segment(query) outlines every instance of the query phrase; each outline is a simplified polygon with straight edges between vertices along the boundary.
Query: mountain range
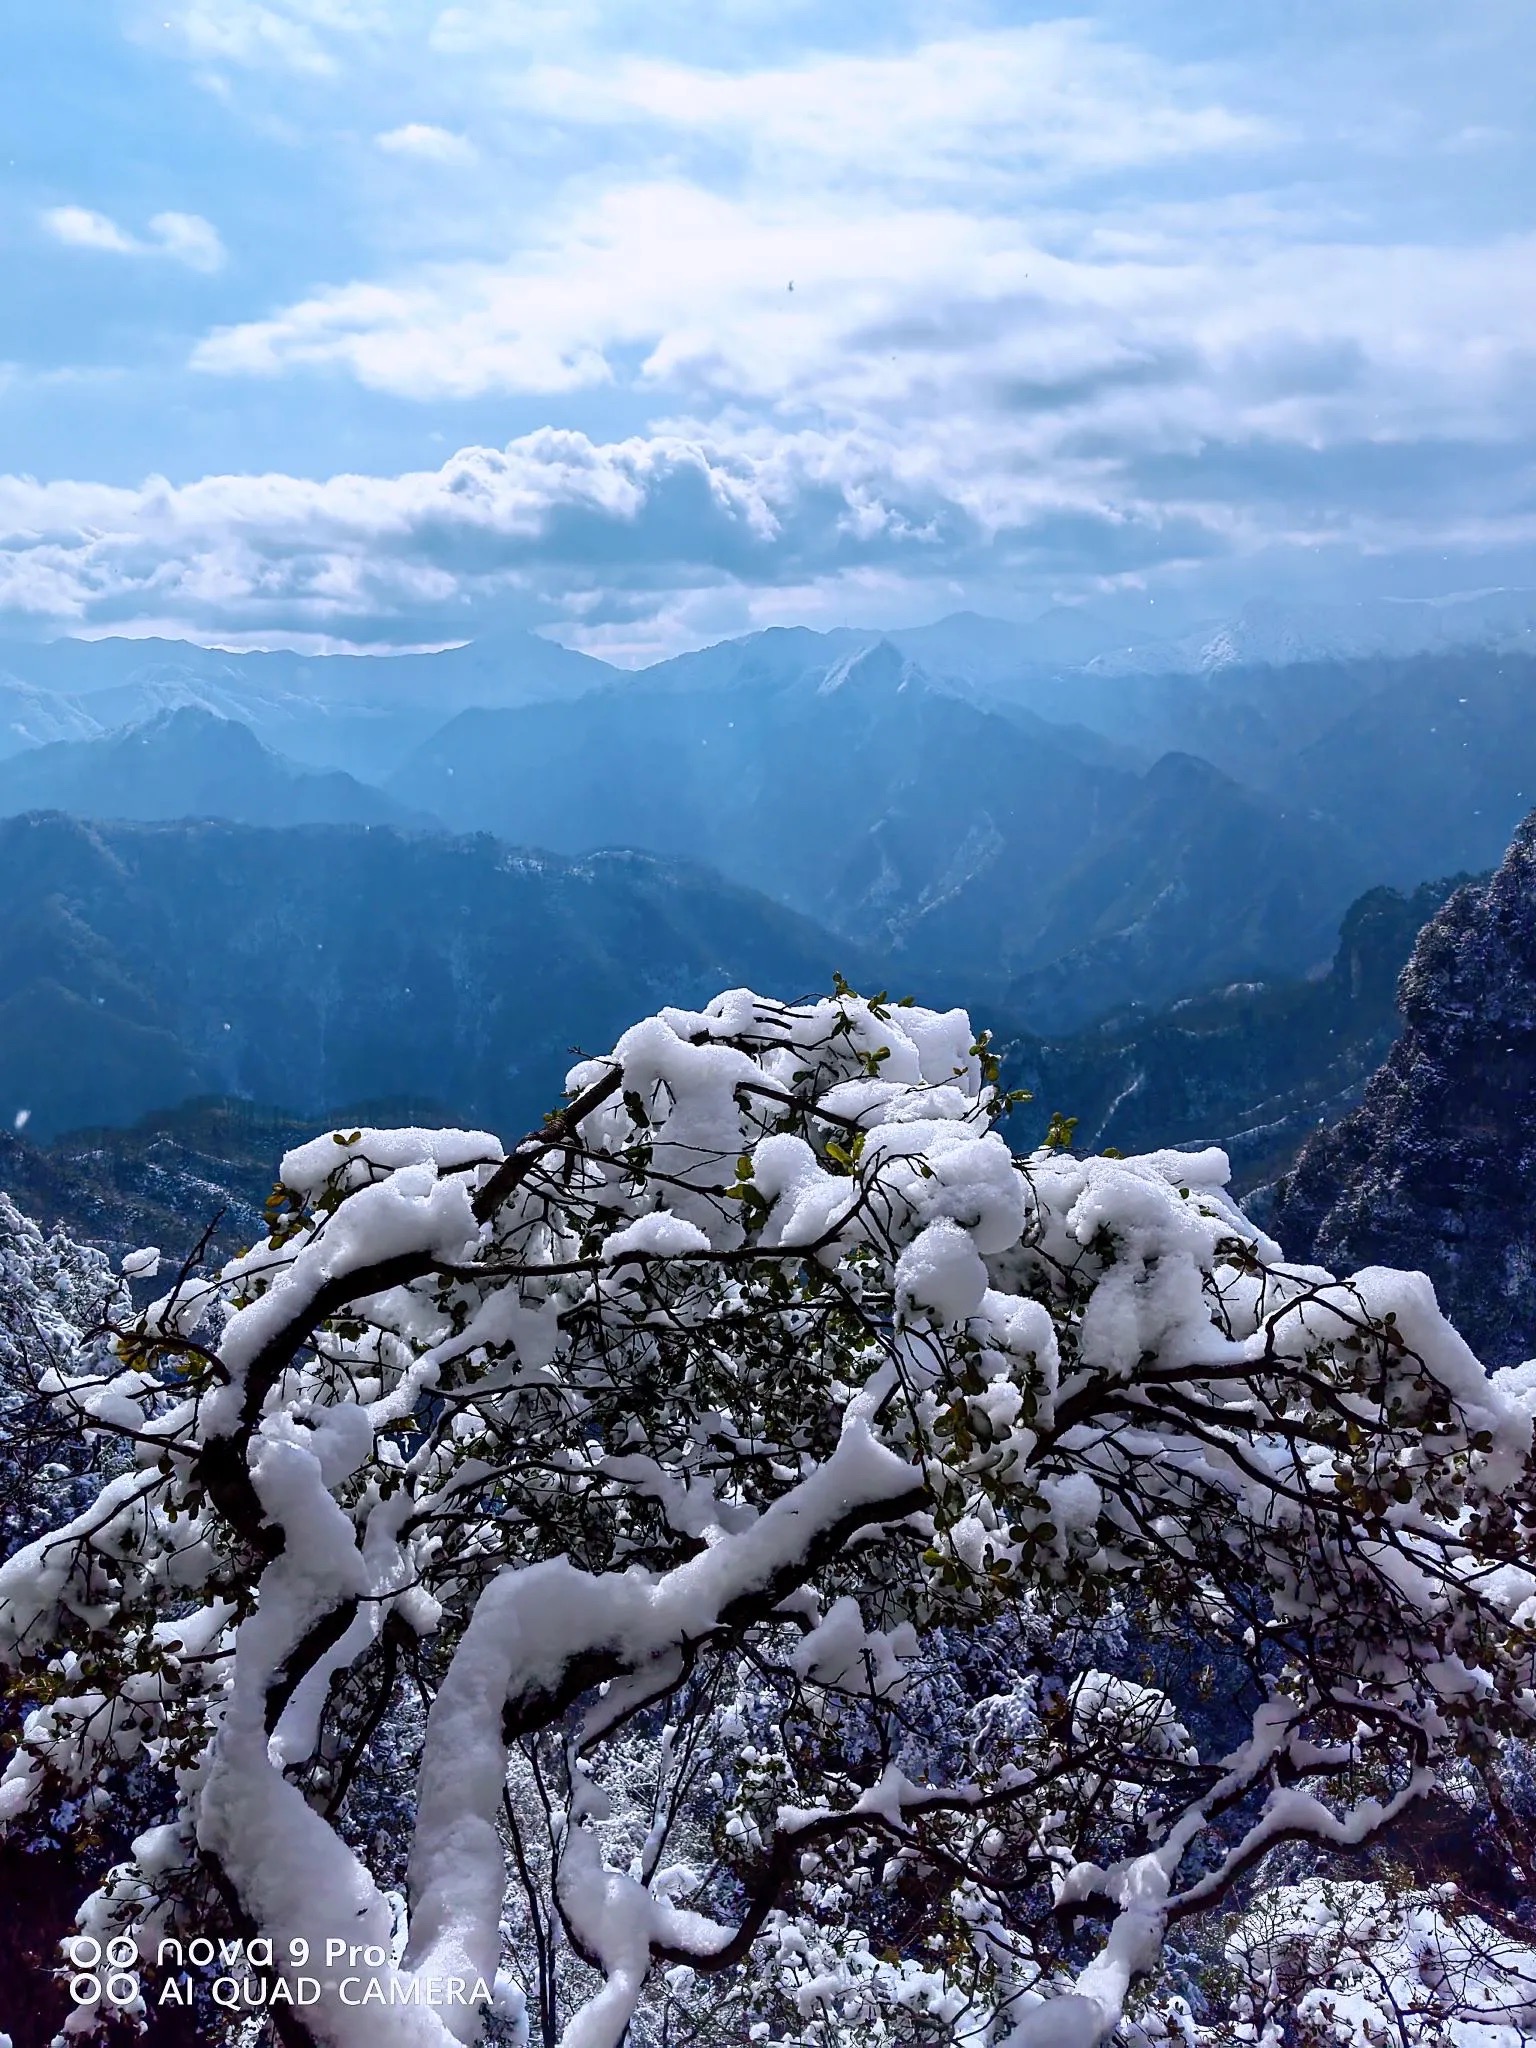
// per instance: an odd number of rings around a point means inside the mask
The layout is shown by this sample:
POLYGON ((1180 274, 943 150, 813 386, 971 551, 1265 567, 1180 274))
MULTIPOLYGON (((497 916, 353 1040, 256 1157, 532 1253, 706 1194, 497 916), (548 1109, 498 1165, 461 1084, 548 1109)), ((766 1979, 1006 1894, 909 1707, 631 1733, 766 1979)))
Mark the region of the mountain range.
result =
MULTIPOLYGON (((221 816, 252 823, 371 822, 478 832, 575 857, 620 846, 704 864, 808 917, 884 962, 888 975, 969 994, 1047 1034, 1069 1032, 1135 1001, 1151 1009, 1225 983, 1324 970, 1346 905, 1375 883, 1410 890, 1439 874, 1491 866, 1536 789, 1535 658, 1487 649, 1128 677, 1090 670, 1000 681, 1020 629, 964 617, 887 637, 774 629, 626 676, 540 640, 401 657, 220 656, 194 648, 175 672, 156 648, 117 686, 50 698, 35 684, 14 727, 44 739, 0 762, 0 813, 51 807, 86 816, 221 816), (360 723, 369 730, 367 774, 314 762, 360 723), (82 738, 88 705, 137 722, 82 738)), ((53 679, 100 681, 126 643, 51 648, 53 679)))
MULTIPOLYGON (((1163 1081, 1197 1034, 1219 1066, 1234 1017, 1249 1038, 1327 1012, 1339 924, 1356 898, 1390 884, 1411 922, 1434 877, 1491 866, 1536 789, 1536 658, 1518 648, 1533 609, 1522 592, 1452 606, 1358 608, 1341 621, 1251 606, 1177 670, 1116 674, 1103 637, 1147 622, 1065 610, 1023 627, 967 615, 886 635, 774 628, 626 675, 534 636, 394 657, 232 654, 170 643, 65 642, 3 650, 0 867, 12 907, 0 1021, 0 1086, 46 1130, 131 1117, 195 1094, 233 1093, 313 1114, 369 1094, 427 1094, 511 1125, 548 1102, 569 1039, 615 1030, 654 1001, 750 979, 799 993, 841 966, 938 1002, 961 1001, 1039 1048, 1094 1033, 1089 1065, 1063 1053, 1085 1115, 1173 1100, 1163 1081), (1309 1001, 1221 994, 1251 986, 1324 991, 1309 1001), (1237 657, 1257 647, 1309 657, 1259 667, 1237 657), (522 965, 532 950, 546 1003, 541 1014, 522 965), (1329 632, 1352 658, 1311 658, 1329 632), (500 1021, 488 1034, 466 1021, 487 1005, 500 1021), (1156 1038, 1175 1004, 1201 1009, 1156 1038)), ((1228 1108, 1266 1121, 1238 1059, 1228 1108)))
MULTIPOLYGON (((1074 719, 1073 700, 1107 709, 1116 732, 1132 699, 1157 699, 1149 684, 1174 677, 1216 677, 1228 671, 1387 661, 1460 650, 1536 653, 1536 591, 1501 589, 1442 600, 1369 599, 1347 604, 1252 599, 1230 615, 1199 620, 1167 617, 1146 593, 1120 592, 1016 621, 960 612, 930 624, 904 628, 772 628, 661 661, 639 672, 646 689, 705 689, 755 670, 782 681, 790 670, 819 675, 884 638, 947 689, 1021 701, 1058 722, 1074 719), (1131 678, 1133 692, 1100 689, 1131 678)), ((282 649, 237 651, 166 639, 98 638, 0 642, 0 754, 50 738, 85 737, 191 701, 244 719, 276 745, 303 761, 375 776, 397 764, 404 748, 456 710, 569 699, 633 676, 536 633, 499 630, 441 650, 310 655, 282 649), (30 734, 27 692, 71 702, 57 713, 76 728, 30 734)), ((1152 745, 1204 751, 1187 728, 1152 745)))
POLYGON ((701 689, 626 687, 569 704, 461 712, 387 781, 395 798, 464 828, 575 853, 601 839, 699 858, 875 951, 895 973, 968 984, 1047 1030, 1071 1029, 1133 995, 1155 1006, 1224 977, 1303 970, 1328 952, 1342 909, 1373 877, 1362 852, 1338 836, 1320 838, 1306 816, 1193 757, 1169 754, 1146 769, 1123 765, 1089 734, 1016 709, 1010 714, 946 693, 886 640, 820 670, 748 660, 744 672, 701 689))
POLYGON ((1217 675, 1229 670, 1388 660, 1459 651, 1536 653, 1536 590, 1496 589, 1442 600, 1368 599, 1352 602, 1296 602, 1269 597, 1250 600, 1232 614, 1193 620, 1168 616, 1148 594, 1124 591, 1073 605, 1058 605, 1026 621, 1007 621, 962 611, 926 625, 877 631, 844 627, 822 632, 777 627, 664 661, 642 672, 651 682, 722 675, 742 653, 779 665, 791 644, 805 665, 825 667, 885 636, 909 659, 950 684, 1006 693, 1053 682, 1217 675))
POLYGON ((834 970, 865 971, 858 951, 774 903, 698 867, 628 851, 571 859, 512 850, 485 835, 461 838, 347 824, 257 828, 224 822, 98 823, 34 813, 0 822, 0 872, 7 881, 8 915, 0 929, 0 1118, 42 1135, 87 1123, 122 1123, 196 1095, 229 1094, 316 1115, 365 1098, 411 1096, 451 1104, 456 1117, 518 1133, 557 1103, 573 1040, 596 1052, 658 1004, 695 1002, 743 982, 795 995, 829 987, 834 970))
POLYGON ((609 665, 532 634, 502 634, 439 651, 372 656, 340 654, 312 657, 284 650, 233 653, 180 641, 114 639, 0 643, 0 757, 52 739, 98 737, 166 711, 190 706, 245 722, 271 746, 309 767, 337 767, 370 778, 385 774, 455 711, 472 704, 510 704, 576 695, 616 676, 609 665))
POLYGON ((96 738, 62 739, 0 761, 0 817, 38 810, 57 810, 94 818, 161 819, 181 817, 213 817, 278 826, 315 823, 412 824, 412 813, 390 796, 340 770, 305 770, 265 746, 244 723, 210 710, 187 706, 155 713, 143 722, 96 738))
POLYGON ((845 651, 829 664, 817 636, 798 631, 753 635, 567 703, 462 712, 413 753, 385 784, 397 799, 464 827, 575 852, 607 839, 697 857, 875 949, 899 972, 961 978, 1044 1033, 1072 1030, 1132 1000, 1153 1008, 1218 983, 1325 969, 1343 909, 1375 883, 1411 890, 1441 874, 1492 866, 1536 789, 1536 657, 1472 650, 1180 677, 1078 677, 1071 697, 1036 691, 1036 704, 952 691, 891 637, 845 651))

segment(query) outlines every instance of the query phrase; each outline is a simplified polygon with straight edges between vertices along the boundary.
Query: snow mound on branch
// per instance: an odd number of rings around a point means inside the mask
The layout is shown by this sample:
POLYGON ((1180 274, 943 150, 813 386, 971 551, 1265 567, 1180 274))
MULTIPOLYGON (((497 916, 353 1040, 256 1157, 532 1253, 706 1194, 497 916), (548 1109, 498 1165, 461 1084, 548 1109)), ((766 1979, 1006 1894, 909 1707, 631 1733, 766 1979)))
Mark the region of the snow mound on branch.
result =
POLYGON ((917 1632, 907 1623, 890 1632, 867 1630, 854 1597, 840 1597, 795 1649, 791 1661, 795 1670, 820 1685, 866 1691, 897 1702, 905 1691, 908 1661, 918 1653, 917 1632))
POLYGON ((677 1215, 659 1211, 640 1218, 612 1234, 604 1243, 602 1255, 605 1263, 612 1263, 625 1257, 640 1254, 652 1256, 683 1256, 712 1250, 709 1238, 698 1226, 677 1215))
POLYGON ((315 1138, 284 1154, 277 1177, 284 1186, 305 1195, 317 1195, 343 1166, 348 1170, 339 1181, 345 1190, 365 1184, 370 1178, 411 1166, 430 1166, 440 1174, 457 1171, 483 1161, 500 1162, 504 1150, 495 1135, 479 1131, 437 1130, 410 1127, 395 1129, 363 1129, 352 1134, 335 1133, 315 1138))
POLYGON ((940 1323, 955 1324, 964 1322, 979 1310, 987 1289, 987 1271, 971 1236, 952 1220, 944 1216, 929 1224, 901 1253, 894 1272, 898 1306, 928 1314, 940 1323))

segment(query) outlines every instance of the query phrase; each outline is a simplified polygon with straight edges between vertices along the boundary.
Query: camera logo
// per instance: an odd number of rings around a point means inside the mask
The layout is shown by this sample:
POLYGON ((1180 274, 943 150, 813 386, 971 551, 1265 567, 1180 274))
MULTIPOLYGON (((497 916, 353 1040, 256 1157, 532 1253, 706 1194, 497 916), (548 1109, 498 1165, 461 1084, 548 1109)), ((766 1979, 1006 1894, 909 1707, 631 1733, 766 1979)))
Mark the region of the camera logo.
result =
POLYGON ((135 1941, 121 1936, 103 1943, 92 1935, 77 1935, 62 1944, 75 1973, 69 1985, 70 1997, 78 2005, 106 2004, 117 2008, 133 2006, 141 1996, 140 1977, 135 1967, 140 1957, 135 1941))

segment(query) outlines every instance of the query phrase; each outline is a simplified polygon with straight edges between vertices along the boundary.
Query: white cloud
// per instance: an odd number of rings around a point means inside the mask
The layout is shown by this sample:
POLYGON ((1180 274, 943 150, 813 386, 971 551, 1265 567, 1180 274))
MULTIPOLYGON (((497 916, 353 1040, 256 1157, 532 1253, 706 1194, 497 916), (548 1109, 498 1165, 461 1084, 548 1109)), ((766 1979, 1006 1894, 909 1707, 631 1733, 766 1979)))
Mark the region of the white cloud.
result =
POLYGON ((226 252, 217 231, 209 221, 199 215, 172 211, 156 214, 149 222, 150 247, 196 270, 210 273, 220 268, 226 260, 226 252))
POLYGON ((915 458, 949 461, 973 438, 1000 471, 1048 463, 1090 429, 1119 432, 1121 460, 1151 449, 1252 434, 1313 447, 1347 438, 1500 433, 1528 409, 1529 335, 1536 330, 1536 235, 1459 248, 1356 243, 1192 206, 1123 214, 1113 232, 1070 214, 975 214, 945 203, 890 209, 835 195, 727 196, 677 182, 628 185, 548 221, 543 238, 508 261, 438 264, 399 281, 343 285, 203 339, 192 359, 206 373, 276 375, 301 365, 339 366, 370 388, 424 400, 625 387, 650 408, 708 418, 723 407, 845 424, 901 416, 915 458))
POLYGON ((388 27, 388 0, 132 0, 139 34, 144 40, 162 43, 168 30, 185 53, 196 62, 328 76, 339 70, 336 45, 354 45, 360 36, 383 31, 388 27))
POLYGON ((76 206, 61 206, 46 210, 42 217, 44 225, 54 238, 68 245, 125 254, 141 253, 141 245, 104 214, 76 206))
MULTIPOLYGON (((829 54, 737 73, 632 54, 561 67, 543 61, 490 79, 543 151, 560 130, 576 132, 583 171, 495 230, 517 244, 337 283, 201 339, 190 359, 205 374, 274 376, 308 366, 340 370, 370 389, 424 401, 605 391, 670 416, 809 420, 830 429, 903 416, 913 463, 943 463, 959 447, 1001 475, 1062 465, 1090 434, 1124 433, 1118 459, 1247 434, 1315 447, 1352 435, 1489 433, 1518 397, 1536 305, 1530 236, 1445 248, 1375 240, 1316 192, 1126 195, 1105 208, 1093 182, 1206 156, 1257 164, 1278 130, 1221 100, 1205 74, 1163 63, 1076 20, 936 37, 891 54, 829 54)), ((380 140, 422 150, 440 131, 414 123, 380 140)), ((492 35, 509 11, 485 5, 458 26, 492 35)))
MULTIPOLYGON (((202 370, 272 374, 291 364, 337 364, 373 388, 423 397, 574 390, 614 379, 613 350, 639 351, 651 382, 685 362, 719 359, 718 384, 763 394, 779 382, 774 363, 836 346, 839 332, 946 294, 1011 290, 1043 261, 1041 193, 1086 177, 1250 148, 1270 136, 1268 124, 1219 104, 1200 78, 1072 21, 919 40, 894 54, 828 54, 736 72, 637 55, 476 70, 491 148, 497 100, 507 169, 529 145, 569 162, 573 175, 520 213, 534 232, 512 255, 483 244, 479 257, 337 282, 272 314, 208 337, 193 358, 202 370)), ((382 148, 445 161, 466 156, 466 139, 438 125, 410 121, 377 137, 382 148)), ((494 36, 522 11, 484 4, 458 26, 494 36)), ((484 210, 490 233, 519 231, 493 202, 484 210)), ((573 10, 535 10, 549 32, 573 10)), ((454 221, 449 247, 466 248, 463 220, 454 221)), ((329 11, 350 23, 358 12, 336 3, 329 11)))
POLYGON ((595 539, 617 533, 653 560, 766 555, 783 536, 770 494, 790 481, 756 473, 752 464, 675 435, 600 445, 580 434, 545 430, 498 449, 466 448, 437 470, 390 477, 341 475, 318 481, 277 474, 213 476, 180 487, 156 477, 135 488, 0 476, 0 610, 82 623, 152 614, 192 625, 337 631, 346 621, 448 619, 486 595, 522 594, 539 603, 545 581, 579 580, 595 539))
POLYGON ((602 640, 604 619, 628 620, 606 642, 636 657, 739 607, 746 586, 783 584, 799 592, 849 576, 870 583, 904 565, 916 586, 944 570, 958 539, 973 544, 969 518, 922 479, 894 474, 890 447, 804 438, 755 451, 695 435, 663 433, 600 444, 577 432, 544 429, 498 449, 464 448, 439 469, 392 476, 216 476, 179 486, 154 478, 135 488, 0 476, 0 611, 96 629, 158 621, 203 638, 441 641, 479 632, 488 614, 579 627, 602 640))
POLYGON ((219 269, 226 260, 226 252, 215 227, 200 215, 171 211, 158 213, 150 219, 144 239, 129 233, 107 215, 77 206, 63 206, 46 210, 42 217, 45 228, 56 239, 68 245, 136 257, 166 257, 205 274, 219 269))
POLYGON ((806 166, 834 167, 862 182, 943 178, 973 182, 985 173, 1066 177, 1253 145, 1272 138, 1270 124, 1207 101, 1191 78, 1129 46, 1111 42, 1080 19, 929 40, 900 53, 829 55, 743 73, 630 55, 605 66, 535 66, 508 79, 504 88, 514 103, 554 120, 598 128, 637 122, 681 136, 701 137, 765 163, 799 158, 806 166))
POLYGON ((411 122, 379 134, 376 138, 377 146, 390 153, 441 163, 466 163, 474 161, 476 152, 472 144, 462 135, 432 124, 411 122))

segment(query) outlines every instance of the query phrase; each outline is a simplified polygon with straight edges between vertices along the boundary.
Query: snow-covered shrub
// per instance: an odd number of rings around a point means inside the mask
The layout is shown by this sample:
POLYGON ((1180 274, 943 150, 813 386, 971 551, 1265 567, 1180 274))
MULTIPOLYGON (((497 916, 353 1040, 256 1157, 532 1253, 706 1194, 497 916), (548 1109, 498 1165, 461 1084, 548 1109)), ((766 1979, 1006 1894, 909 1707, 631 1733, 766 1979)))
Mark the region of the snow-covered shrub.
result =
POLYGON ((20 1544, 54 1525, 94 1496, 85 1443, 76 1418, 49 1399, 53 1375, 76 1376, 111 1324, 129 1312, 127 1292, 102 1253, 76 1243, 59 1229, 47 1235, 0 1191, 0 1559, 10 1555, 20 1544))
POLYGON ((1517 1926, 1494 1924, 1466 1904, 1455 1886, 1313 1878, 1263 1891, 1242 1914, 1227 1940, 1221 2016, 1196 2016, 1185 1999, 1156 2000, 1127 2030, 1130 2048, 1160 2048, 1165 2041, 1186 2048, 1238 2048, 1241 2043, 1288 2044, 1288 2048, 1518 2048, 1536 2038, 1536 1934, 1517 1926))
POLYGON ((1093 2048, 1146 1996, 1170 1933, 1220 1905, 1277 1844, 1367 1844, 1464 1760, 1528 1729, 1533 1700, 1531 1371, 1486 1377, 1416 1275, 1291 1267, 1229 1200, 1219 1153, 1115 1159, 1008 1150, 994 1060, 965 1019, 839 993, 793 1006, 734 990, 699 1012, 665 1010, 571 1073, 569 1106, 511 1152, 479 1132, 339 1131, 286 1156, 265 1241, 210 1280, 182 1279, 121 1338, 109 1370, 70 1376, 56 1398, 84 1429, 120 1433, 132 1460, 89 1506, 0 1569, 0 1642, 30 1706, 0 1786, 0 1815, 18 1828, 140 1754, 174 1781, 178 1807, 82 1907, 84 1926, 153 1944, 170 1927, 372 1952, 366 2006, 326 1967, 316 2003, 278 2014, 287 2041, 447 2044, 481 2032, 578 2048, 759 2041, 801 2048, 947 2041, 987 2048, 1093 2048))

